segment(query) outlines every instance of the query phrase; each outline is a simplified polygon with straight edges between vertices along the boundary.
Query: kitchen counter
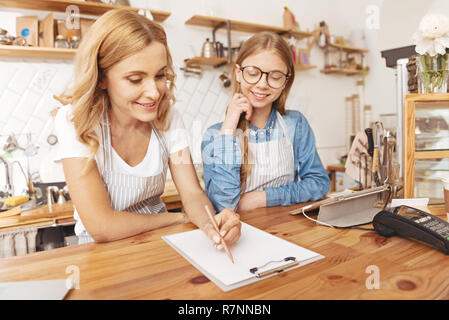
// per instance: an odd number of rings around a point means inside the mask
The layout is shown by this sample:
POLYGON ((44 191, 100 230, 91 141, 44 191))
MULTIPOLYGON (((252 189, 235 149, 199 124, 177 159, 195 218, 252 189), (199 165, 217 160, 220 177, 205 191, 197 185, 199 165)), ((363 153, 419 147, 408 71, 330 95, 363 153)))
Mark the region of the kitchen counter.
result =
POLYGON ((50 208, 47 204, 31 210, 25 211, 18 215, 9 217, 4 217, 0 218, 0 231, 15 230, 23 228, 36 227, 44 227, 67 224, 73 224, 76 222, 73 218, 74 207, 72 201, 68 201, 63 204, 53 204, 50 208))
MULTIPOLYGON (((76 221, 73 217, 74 209, 72 201, 68 201, 65 203, 60 205, 55 203, 50 209, 47 204, 31 210, 29 210, 24 212, 20 215, 10 217, 0 218, 0 231, 15 230, 32 227, 40 227, 38 228, 53 226, 70 224, 74 224, 76 221)), ((172 183, 167 183, 163 194, 161 197, 165 204, 168 210, 181 209, 182 205, 180 197, 174 184, 172 183)))
MULTIPOLYGON (((78 267, 80 277, 79 288, 71 290, 65 298, 70 299, 449 299, 449 283, 446 278, 449 271, 449 256, 422 244, 399 237, 385 238, 373 232, 354 229, 334 229, 318 225, 302 216, 292 216, 287 212, 305 204, 299 204, 289 207, 264 208, 241 213, 241 220, 249 224, 323 255, 325 258, 310 264, 229 292, 223 292, 165 242, 160 236, 196 229, 191 223, 167 227, 137 235, 129 238, 107 243, 93 243, 78 245, 4 259, 0 259, 0 282, 57 279, 65 279, 70 275, 65 272, 78 267), (366 288, 373 269, 378 270, 379 288, 374 290, 366 288)), ((443 208, 431 208, 432 213, 446 220, 443 208)))

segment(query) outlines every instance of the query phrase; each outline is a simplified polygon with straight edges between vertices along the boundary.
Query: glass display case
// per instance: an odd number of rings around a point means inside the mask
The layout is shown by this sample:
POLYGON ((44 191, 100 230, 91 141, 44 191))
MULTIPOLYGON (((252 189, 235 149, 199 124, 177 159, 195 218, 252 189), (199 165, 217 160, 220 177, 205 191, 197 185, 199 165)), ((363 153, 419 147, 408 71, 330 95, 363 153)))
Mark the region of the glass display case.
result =
POLYGON ((429 198, 431 204, 443 204, 443 189, 440 176, 449 173, 449 94, 406 94, 404 125, 404 198, 422 197, 429 198))
POLYGON ((414 197, 421 198, 429 198, 431 203, 436 204, 443 203, 444 195, 440 177, 449 170, 449 159, 435 159, 433 160, 415 160, 414 194, 414 197))
POLYGON ((449 150, 449 102, 417 102, 415 105, 415 151, 438 150, 449 150))

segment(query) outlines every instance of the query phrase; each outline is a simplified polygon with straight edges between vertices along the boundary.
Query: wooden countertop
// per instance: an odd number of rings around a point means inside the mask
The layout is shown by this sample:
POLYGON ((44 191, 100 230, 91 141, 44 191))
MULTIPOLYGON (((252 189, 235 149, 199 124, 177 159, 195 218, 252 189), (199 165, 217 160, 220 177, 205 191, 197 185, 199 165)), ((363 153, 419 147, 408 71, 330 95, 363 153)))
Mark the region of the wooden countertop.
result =
MULTIPOLYGON (((240 214, 242 221, 323 255, 324 259, 285 273, 226 293, 222 291, 162 240, 160 236, 195 229, 193 224, 176 225, 145 233, 129 238, 108 243, 90 243, 8 258, 0 260, 0 282, 57 279, 67 279, 67 267, 74 266, 79 268, 80 288, 69 291, 68 299, 263 299, 449 299, 449 284, 447 277, 449 270, 449 257, 443 253, 419 243, 398 237, 386 238, 378 235, 373 231, 365 231, 353 229, 336 229, 320 226, 302 216, 290 216, 287 212, 304 204, 289 207, 278 207, 259 209, 240 214), (380 289, 366 289, 366 282, 370 275, 369 266, 377 266, 379 271, 380 289)), ((431 209, 434 214, 446 218, 442 209, 431 209)))
MULTIPOLYGON (((0 231, 14 230, 32 227, 43 227, 65 223, 74 223, 76 222, 73 217, 74 209, 72 200, 60 205, 55 203, 50 209, 47 204, 34 209, 26 211, 19 215, 8 217, 0 217, 0 231)), ((166 205, 168 210, 182 207, 181 199, 173 182, 167 182, 161 198, 166 205)))
POLYGON ((0 218, 0 231, 12 230, 31 227, 41 227, 50 226, 54 224, 67 223, 74 223, 73 215, 74 209, 72 201, 68 201, 63 204, 55 204, 50 207, 47 204, 34 209, 26 211, 14 216, 0 218))

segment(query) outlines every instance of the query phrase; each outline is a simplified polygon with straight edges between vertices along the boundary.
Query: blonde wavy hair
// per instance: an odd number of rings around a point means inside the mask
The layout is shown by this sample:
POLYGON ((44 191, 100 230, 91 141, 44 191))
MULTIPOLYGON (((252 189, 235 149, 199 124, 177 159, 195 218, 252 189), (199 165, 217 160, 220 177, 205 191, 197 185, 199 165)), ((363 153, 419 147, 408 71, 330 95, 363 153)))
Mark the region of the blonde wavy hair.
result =
MULTIPOLYGON (((272 51, 279 56, 286 65, 288 69, 289 77, 281 94, 277 100, 273 102, 272 107, 276 109, 280 114, 285 114, 285 106, 290 90, 295 78, 295 71, 293 58, 291 50, 287 42, 278 34, 271 32, 261 32, 254 35, 243 43, 235 63, 241 66, 243 61, 250 56, 266 50, 272 51)), ((241 185, 246 188, 246 181, 251 172, 252 164, 248 164, 248 136, 247 131, 249 127, 249 122, 245 118, 245 114, 242 114, 239 120, 238 127, 239 137, 242 152, 242 164, 240 170, 241 185)), ((234 67, 232 74, 231 84, 232 82, 232 94, 241 93, 241 88, 236 79, 236 71, 234 67)))
POLYGON ((175 76, 172 59, 167 44, 167 38, 164 30, 159 24, 155 23, 133 11, 125 9, 114 9, 101 16, 91 27, 88 33, 82 40, 75 56, 73 85, 57 99, 64 104, 72 104, 73 110, 73 121, 78 139, 93 151, 89 160, 93 160, 99 146, 99 139, 94 129, 99 125, 103 114, 110 108, 109 98, 106 90, 100 89, 100 84, 108 69, 120 61, 134 54, 148 46, 153 40, 165 45, 167 57, 167 90, 161 101, 157 113, 157 119, 152 123, 156 128, 163 131, 168 129, 169 125, 168 116, 171 106, 175 101, 173 92, 175 76))

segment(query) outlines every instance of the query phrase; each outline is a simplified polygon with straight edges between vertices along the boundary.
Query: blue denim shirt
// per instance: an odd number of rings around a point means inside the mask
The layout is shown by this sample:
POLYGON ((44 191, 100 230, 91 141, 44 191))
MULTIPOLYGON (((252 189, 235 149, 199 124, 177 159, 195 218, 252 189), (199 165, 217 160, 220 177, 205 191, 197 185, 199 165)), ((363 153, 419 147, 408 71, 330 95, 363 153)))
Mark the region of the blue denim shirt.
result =
MULTIPOLYGON (((330 181, 317 152, 315 144, 315 138, 312 130, 304 116, 299 111, 287 110, 286 114, 282 115, 293 147, 294 155, 294 179, 291 183, 277 187, 265 187, 267 207, 276 206, 288 206, 296 203, 319 200, 327 194, 330 185, 330 181)), ((240 199, 241 189, 240 173, 241 159, 240 143, 235 135, 219 135, 222 123, 218 123, 208 128, 204 134, 201 146, 204 171, 204 180, 207 195, 212 202, 217 213, 227 207, 236 210, 240 199)), ((275 108, 273 108, 266 126, 262 129, 250 125, 250 130, 256 134, 248 134, 249 142, 254 143, 264 142, 282 138, 284 135, 281 127, 277 120, 275 108)))

